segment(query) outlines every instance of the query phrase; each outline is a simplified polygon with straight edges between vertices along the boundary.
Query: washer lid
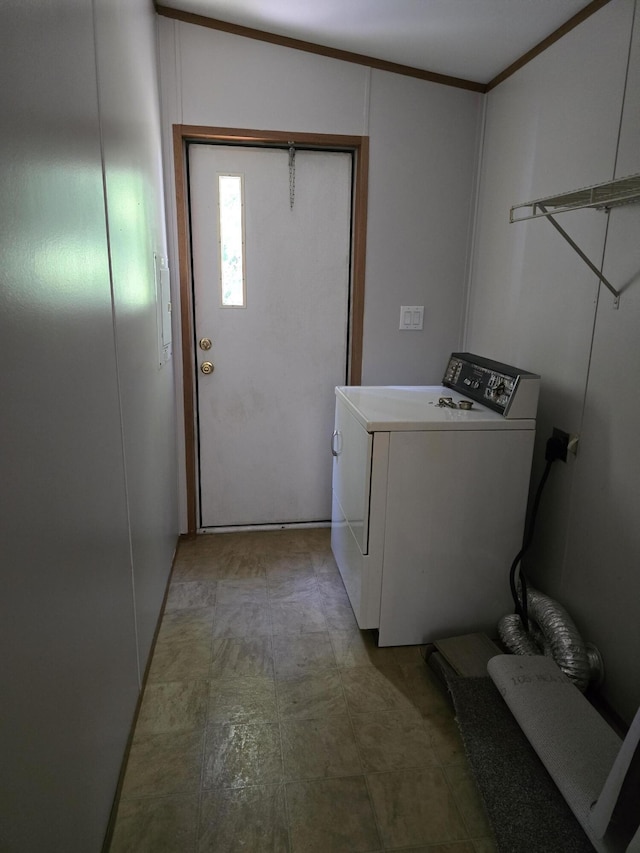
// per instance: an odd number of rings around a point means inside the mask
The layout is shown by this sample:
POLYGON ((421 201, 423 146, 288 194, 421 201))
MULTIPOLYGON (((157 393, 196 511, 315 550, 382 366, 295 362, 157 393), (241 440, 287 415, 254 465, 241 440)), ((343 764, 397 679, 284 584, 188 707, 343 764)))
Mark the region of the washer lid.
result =
POLYGON ((440 397, 453 397, 454 402, 468 399, 444 386, 343 386, 336 388, 336 396, 343 401, 359 422, 369 432, 381 431, 466 430, 491 429, 535 429, 535 419, 506 419, 500 414, 476 402, 470 410, 438 406, 440 397))

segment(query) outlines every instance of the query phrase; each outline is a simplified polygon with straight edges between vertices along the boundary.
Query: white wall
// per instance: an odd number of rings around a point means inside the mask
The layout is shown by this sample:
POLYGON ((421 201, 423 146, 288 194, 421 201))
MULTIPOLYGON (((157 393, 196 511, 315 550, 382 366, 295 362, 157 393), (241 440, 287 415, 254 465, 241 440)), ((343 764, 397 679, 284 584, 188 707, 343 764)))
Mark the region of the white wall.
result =
POLYGON ((161 78, 169 229, 174 276, 177 282, 174 192, 170 134, 172 123, 370 136, 370 160, 363 359, 363 384, 439 382, 449 353, 460 345, 465 298, 466 268, 482 97, 477 94, 370 69, 365 67, 161 18, 160 22, 161 78), (400 304, 425 304, 424 332, 399 332, 400 304))
POLYGON ((0 277, 0 349, 2 353, 0 519, 0 641, 3 651, 0 712, 0 849, 9 853, 54 850, 89 852, 101 849, 148 651, 175 545, 177 523, 173 386, 170 367, 159 372, 156 355, 156 308, 151 258, 154 250, 165 252, 155 64, 155 17, 148 1, 68 0, 61 2, 3 2, 0 47, 2 133, 0 137, 0 218, 3 222, 0 277))
POLYGON ((154 253, 166 258, 167 254, 156 43, 158 30, 149 0, 98 0, 96 20, 98 79, 108 221, 116 341, 119 371, 119 388, 126 473, 140 669, 143 674, 164 593, 167 570, 176 542, 177 510, 176 500, 177 478, 173 362, 159 366, 154 253))
POLYGON ((534 547, 526 564, 534 583, 567 607, 585 639, 598 645, 605 659, 605 695, 619 714, 629 719, 640 703, 640 629, 635 606, 640 596, 640 541, 636 519, 640 511, 639 450, 634 438, 640 409, 635 377, 640 363, 640 274, 639 207, 620 208, 607 215, 587 210, 563 215, 558 220, 598 266, 604 257, 604 273, 616 286, 625 287, 619 310, 613 310, 612 297, 547 221, 508 224, 510 205, 640 171, 640 34, 637 21, 631 63, 627 68, 635 0, 614 0, 489 94, 466 341, 467 348, 542 374, 534 484, 544 465, 544 446, 553 426, 581 435, 578 456, 554 466, 542 503, 534 547))
POLYGON ((468 253, 473 209, 475 169, 483 100, 477 94, 374 70, 372 74, 370 120, 366 132, 370 137, 370 169, 362 384, 440 384, 449 354, 460 346, 465 305, 468 253), (425 305, 424 332, 400 332, 400 305, 425 305))

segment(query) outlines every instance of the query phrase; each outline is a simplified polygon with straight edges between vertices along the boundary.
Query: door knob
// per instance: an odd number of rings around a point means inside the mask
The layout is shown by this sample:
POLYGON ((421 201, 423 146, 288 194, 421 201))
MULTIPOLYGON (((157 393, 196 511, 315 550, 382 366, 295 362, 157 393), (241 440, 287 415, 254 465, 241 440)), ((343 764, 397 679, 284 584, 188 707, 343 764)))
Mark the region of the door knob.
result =
POLYGON ((206 375, 211 374, 214 370, 214 364, 208 361, 206 361, 201 364, 200 369, 202 373, 206 375))
POLYGON ((212 346, 212 341, 208 338, 204 337, 199 340, 199 345, 201 349, 206 351, 210 350, 212 346))

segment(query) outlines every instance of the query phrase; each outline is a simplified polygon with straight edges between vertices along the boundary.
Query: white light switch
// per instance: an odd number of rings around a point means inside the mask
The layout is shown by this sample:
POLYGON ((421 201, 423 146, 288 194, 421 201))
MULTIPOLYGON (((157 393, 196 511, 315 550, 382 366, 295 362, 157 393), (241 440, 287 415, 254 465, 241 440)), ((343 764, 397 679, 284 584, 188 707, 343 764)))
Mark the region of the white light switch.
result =
POLYGON ((401 306, 400 321, 399 330, 423 330, 424 310, 424 306, 401 306))

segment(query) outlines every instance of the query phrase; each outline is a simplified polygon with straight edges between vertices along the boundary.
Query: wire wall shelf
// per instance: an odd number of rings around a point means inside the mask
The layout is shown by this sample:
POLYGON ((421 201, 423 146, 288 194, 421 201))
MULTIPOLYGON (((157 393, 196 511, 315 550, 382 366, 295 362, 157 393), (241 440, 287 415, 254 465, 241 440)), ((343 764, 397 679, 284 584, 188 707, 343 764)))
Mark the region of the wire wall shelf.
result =
POLYGON ((620 291, 616 289, 553 217, 557 214, 582 209, 610 210, 615 207, 640 203, 640 173, 573 191, 551 196, 512 206, 510 210, 510 222, 513 223, 543 217, 547 219, 576 252, 598 278, 614 296, 614 307, 619 307, 620 291))
POLYGON ((551 213, 556 214, 564 212, 586 208, 599 209, 608 209, 626 204, 640 203, 640 174, 635 174, 626 177, 569 192, 559 194, 512 206, 510 210, 510 223, 547 216, 551 213))

